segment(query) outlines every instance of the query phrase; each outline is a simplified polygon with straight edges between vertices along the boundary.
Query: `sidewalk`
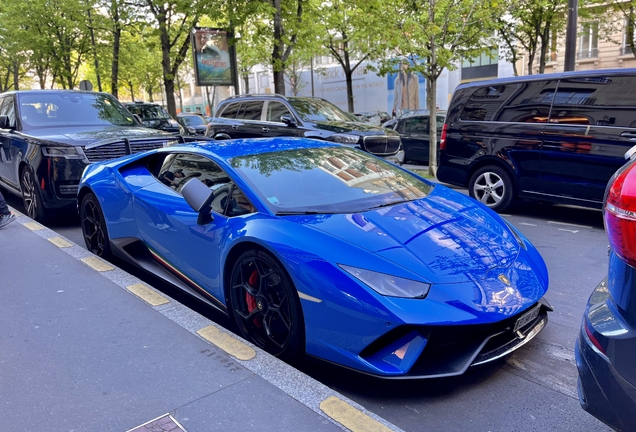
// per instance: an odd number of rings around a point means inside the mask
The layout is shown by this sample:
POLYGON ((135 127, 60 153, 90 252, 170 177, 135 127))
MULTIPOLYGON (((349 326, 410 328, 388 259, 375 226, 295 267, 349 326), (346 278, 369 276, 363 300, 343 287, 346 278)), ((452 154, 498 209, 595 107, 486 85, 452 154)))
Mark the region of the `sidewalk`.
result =
POLYGON ((339 431, 395 431, 399 429, 345 397, 237 337, 209 320, 51 231, 16 212, 19 220, 0 230, 0 292, 0 315, 0 431, 190 431, 339 431))

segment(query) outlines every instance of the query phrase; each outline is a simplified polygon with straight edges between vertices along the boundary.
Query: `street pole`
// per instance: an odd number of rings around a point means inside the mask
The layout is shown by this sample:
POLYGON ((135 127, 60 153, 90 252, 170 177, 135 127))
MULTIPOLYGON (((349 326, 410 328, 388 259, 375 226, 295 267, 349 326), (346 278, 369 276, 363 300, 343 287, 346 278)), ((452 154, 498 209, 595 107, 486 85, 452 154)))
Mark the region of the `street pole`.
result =
POLYGON ((102 92, 101 82, 99 68, 99 63, 97 55, 95 40, 92 22, 91 14, 91 10, 90 5, 87 11, 88 15, 89 27, 90 34, 93 52, 95 66, 96 72, 96 76, 98 87, 98 92, 102 92))
POLYGON ((575 60, 577 36, 578 0, 568 0, 568 17, 566 33, 565 52, 565 58, 564 71, 575 71, 575 60))
POLYGON ((311 81, 311 91, 312 97, 315 97, 314 90, 314 77, 313 58, 313 54, 310 58, 310 63, 311 81))

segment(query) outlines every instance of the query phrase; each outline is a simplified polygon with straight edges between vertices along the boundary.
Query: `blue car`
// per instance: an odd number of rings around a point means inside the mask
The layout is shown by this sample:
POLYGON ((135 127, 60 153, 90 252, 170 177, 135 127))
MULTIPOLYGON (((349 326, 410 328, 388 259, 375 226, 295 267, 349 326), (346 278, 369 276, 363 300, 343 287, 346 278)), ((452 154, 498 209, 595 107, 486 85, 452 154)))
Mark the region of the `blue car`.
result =
POLYGON ((543 299, 548 287, 548 276, 544 260, 526 238, 485 206, 468 197, 428 181, 368 153, 345 146, 303 138, 278 138, 219 141, 167 147, 88 166, 83 175, 78 196, 81 224, 88 249, 101 257, 114 253, 204 301, 232 318, 245 339, 286 361, 306 354, 371 375, 392 378, 418 378, 458 375, 475 366, 500 358, 531 340, 546 324, 550 305, 543 299))
POLYGON ((608 275, 596 288, 588 300, 575 350, 579 378, 578 382, 579 398, 582 407, 597 418, 618 431, 633 431, 636 427, 636 331, 636 146, 626 156, 632 159, 616 173, 609 183, 605 198, 604 211, 604 221, 610 245, 610 253, 608 275))

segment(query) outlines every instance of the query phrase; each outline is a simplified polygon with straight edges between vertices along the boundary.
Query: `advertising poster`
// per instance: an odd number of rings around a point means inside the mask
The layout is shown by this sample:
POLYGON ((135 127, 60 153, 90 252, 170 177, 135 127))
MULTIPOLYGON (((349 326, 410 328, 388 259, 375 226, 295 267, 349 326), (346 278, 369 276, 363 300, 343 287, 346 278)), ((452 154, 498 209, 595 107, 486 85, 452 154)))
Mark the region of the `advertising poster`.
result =
POLYGON ((193 30, 191 37, 195 70, 196 86, 229 86, 234 85, 234 70, 235 60, 233 54, 235 53, 230 48, 229 43, 228 32, 222 29, 198 28, 193 30))
POLYGON ((425 79, 422 75, 411 72, 410 68, 410 64, 408 60, 402 59, 398 66, 398 71, 387 75, 387 81, 388 111, 393 117, 397 117, 406 112, 426 108, 426 86, 425 79))

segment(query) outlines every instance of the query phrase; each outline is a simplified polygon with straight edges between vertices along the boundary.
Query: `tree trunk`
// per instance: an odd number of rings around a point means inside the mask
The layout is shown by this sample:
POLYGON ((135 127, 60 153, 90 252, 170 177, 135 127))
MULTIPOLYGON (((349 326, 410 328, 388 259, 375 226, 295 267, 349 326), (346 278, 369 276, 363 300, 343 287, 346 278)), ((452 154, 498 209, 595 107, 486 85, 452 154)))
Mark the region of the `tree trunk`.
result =
POLYGON ((275 94, 285 95, 284 66, 283 61, 284 47, 282 39, 283 30, 282 25, 282 17, 281 0, 273 0, 274 12, 274 18, 273 23, 274 37, 272 53, 272 62, 274 86, 275 94))
POLYGON ((13 85, 15 91, 19 90, 19 64, 15 61, 12 66, 13 78, 13 85))
POLYGON ((540 66, 539 73, 541 74, 545 73, 546 58, 547 56, 548 50, 550 43, 550 25, 551 24, 547 23, 540 36, 541 43, 540 56, 540 66))
POLYGON ((344 56, 345 64, 344 71, 346 82, 347 94, 348 110, 351 114, 355 112, 354 107, 354 100, 352 78, 353 72, 351 67, 348 50, 348 45, 346 41, 344 43, 344 56))
MULTIPOLYGON (((436 85, 438 74, 436 73, 437 65, 437 60, 436 53, 437 49, 435 35, 433 34, 430 40, 430 55, 428 67, 429 74, 426 78, 427 98, 427 104, 429 112, 429 167, 428 174, 436 179, 437 161, 436 106, 436 85)), ((429 8, 429 22, 435 23, 435 8, 436 4, 435 0, 431 0, 429 8)))
POLYGON ((131 96, 131 101, 133 102, 135 101, 134 92, 134 87, 132 82, 128 82, 130 92, 131 96))
POLYGON ((243 74, 244 84, 244 94, 249 94, 249 74, 243 74))
POLYGON ((114 97, 118 98, 118 81, 119 63, 121 39, 121 33, 122 31, 119 19, 119 10, 117 0, 113 0, 112 5, 113 6, 112 10, 114 24, 113 39, 113 57, 111 69, 111 93, 114 97))

